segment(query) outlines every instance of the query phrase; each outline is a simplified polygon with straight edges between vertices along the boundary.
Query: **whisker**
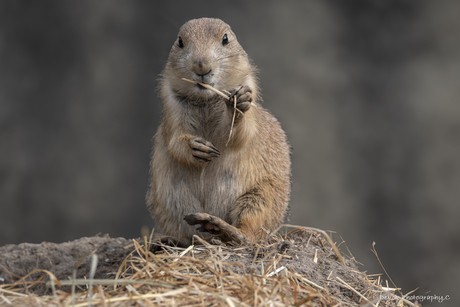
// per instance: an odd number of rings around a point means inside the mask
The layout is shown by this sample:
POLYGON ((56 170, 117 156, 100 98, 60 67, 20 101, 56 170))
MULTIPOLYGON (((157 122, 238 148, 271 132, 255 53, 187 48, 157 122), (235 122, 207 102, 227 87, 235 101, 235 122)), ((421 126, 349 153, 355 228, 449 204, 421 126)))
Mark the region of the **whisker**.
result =
POLYGON ((223 56, 219 58, 216 59, 216 61, 220 61, 225 59, 229 59, 239 56, 237 55, 230 55, 226 56, 223 56))
POLYGON ((251 75, 248 72, 234 67, 235 66, 227 65, 221 65, 221 69, 222 68, 226 70, 230 70, 237 71, 244 74, 246 76, 251 75))

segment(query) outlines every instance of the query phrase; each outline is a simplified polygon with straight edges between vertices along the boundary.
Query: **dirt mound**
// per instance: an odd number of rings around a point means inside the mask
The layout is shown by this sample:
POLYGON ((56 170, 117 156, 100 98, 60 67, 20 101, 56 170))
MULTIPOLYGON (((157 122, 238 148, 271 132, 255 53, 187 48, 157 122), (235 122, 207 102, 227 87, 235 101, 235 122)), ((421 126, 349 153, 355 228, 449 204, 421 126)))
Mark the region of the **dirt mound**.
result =
MULTIPOLYGON (((85 237, 69 242, 57 244, 56 243, 44 242, 37 244, 24 243, 17 245, 7 245, 0 248, 0 281, 4 284, 10 284, 16 282, 36 270, 41 270, 30 275, 26 280, 31 281, 36 280, 44 274, 43 270, 50 271, 59 280, 66 280, 72 277, 74 266, 79 264, 76 270, 76 278, 82 278, 87 277, 90 267, 90 254, 95 253, 98 257, 98 266, 95 278, 114 278, 116 272, 120 264, 132 250, 124 248, 131 244, 132 246, 132 241, 122 238, 111 238, 107 235, 102 237, 97 236, 91 237, 85 237)), ((48 294, 50 289, 41 283, 29 289, 30 292, 40 295, 48 294)))
POLYGON ((340 303, 355 306, 370 302, 374 305, 385 306, 392 304, 403 306, 415 305, 394 294, 394 290, 382 287, 379 280, 375 280, 358 270, 354 259, 341 255, 327 234, 301 228, 282 235, 274 236, 262 244, 246 246, 211 245, 203 240, 186 249, 153 244, 154 240, 127 240, 123 238, 97 237, 83 238, 70 242, 58 244, 51 243, 8 245, 0 248, 0 294, 7 302, 26 306, 33 302, 53 306, 86 302, 90 292, 94 304, 104 304, 109 303, 113 306, 144 305, 146 300, 162 306, 173 304, 181 306, 198 304, 203 306, 220 305, 262 306, 266 304, 288 306, 299 306, 306 303, 330 306, 340 303), (92 254, 97 255, 97 268, 93 279, 89 276, 92 254), (72 294, 72 284, 76 286, 76 294, 72 294), (152 254, 153 247, 161 250, 152 254), (71 279, 75 268, 76 279, 71 279))

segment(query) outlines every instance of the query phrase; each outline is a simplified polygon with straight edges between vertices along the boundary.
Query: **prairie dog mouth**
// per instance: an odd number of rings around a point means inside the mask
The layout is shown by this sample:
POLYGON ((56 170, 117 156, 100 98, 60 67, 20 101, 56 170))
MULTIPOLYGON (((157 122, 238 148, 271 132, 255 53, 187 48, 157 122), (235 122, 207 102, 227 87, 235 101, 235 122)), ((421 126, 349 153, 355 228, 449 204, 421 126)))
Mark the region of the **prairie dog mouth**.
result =
MULTIPOLYGON (((210 89, 205 87, 204 86, 197 82, 196 84, 199 90, 205 91, 210 89)), ((212 87, 214 87, 214 83, 202 83, 208 85, 212 87)))

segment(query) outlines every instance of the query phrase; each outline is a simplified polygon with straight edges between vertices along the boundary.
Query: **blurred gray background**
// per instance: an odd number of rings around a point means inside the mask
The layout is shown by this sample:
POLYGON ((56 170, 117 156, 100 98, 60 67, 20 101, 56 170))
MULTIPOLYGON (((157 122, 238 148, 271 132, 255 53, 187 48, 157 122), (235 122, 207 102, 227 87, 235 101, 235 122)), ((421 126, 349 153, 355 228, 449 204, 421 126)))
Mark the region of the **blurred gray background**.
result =
POLYGON ((343 237, 354 256, 368 273, 382 272, 370 249, 374 240, 382 261, 392 278, 406 292, 420 286, 419 294, 450 295, 449 305, 459 302, 457 289, 460 284, 460 206, 460 17, 460 2, 422 0, 310 1, 10 1, 0 1, 0 244, 49 241, 60 242, 101 233, 130 238, 139 236, 142 225, 154 226, 143 201, 147 188, 151 139, 159 122, 161 105, 156 93, 157 75, 161 72, 180 26, 189 19, 200 17, 219 17, 231 25, 241 44, 259 68, 265 106, 281 121, 293 148, 293 183, 291 223, 336 231, 336 241, 343 237))

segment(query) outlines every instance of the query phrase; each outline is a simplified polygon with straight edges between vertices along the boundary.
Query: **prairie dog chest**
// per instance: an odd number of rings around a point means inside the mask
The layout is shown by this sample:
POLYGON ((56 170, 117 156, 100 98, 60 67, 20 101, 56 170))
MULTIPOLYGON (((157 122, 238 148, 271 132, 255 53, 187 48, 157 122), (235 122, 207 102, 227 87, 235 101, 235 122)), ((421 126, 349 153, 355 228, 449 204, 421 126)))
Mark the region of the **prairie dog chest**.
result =
POLYGON ((227 212, 229 207, 245 192, 245 177, 244 171, 238 163, 234 153, 226 150, 222 150, 222 156, 217 160, 205 165, 200 169, 196 169, 190 172, 189 182, 187 182, 193 194, 199 201, 203 207, 208 212, 212 212, 221 217, 220 211, 227 212))
POLYGON ((225 102, 221 101, 216 101, 214 102, 208 102, 203 105, 195 105, 185 102, 181 102, 183 106, 182 118, 180 120, 192 134, 203 137, 211 142, 215 142, 215 146, 222 146, 219 141, 224 138, 224 134, 228 129, 229 121, 227 112, 225 102))

